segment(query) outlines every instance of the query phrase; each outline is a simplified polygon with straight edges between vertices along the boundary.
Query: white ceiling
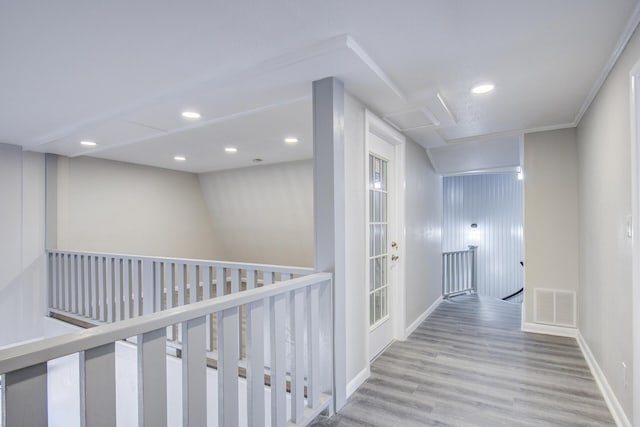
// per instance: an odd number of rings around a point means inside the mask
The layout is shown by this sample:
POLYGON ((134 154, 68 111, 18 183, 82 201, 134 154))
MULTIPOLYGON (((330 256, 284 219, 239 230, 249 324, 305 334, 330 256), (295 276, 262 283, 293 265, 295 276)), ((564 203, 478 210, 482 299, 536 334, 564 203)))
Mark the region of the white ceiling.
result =
POLYGON ((459 152, 466 142, 516 136, 525 131, 575 125, 601 78, 627 26, 637 18, 636 0, 544 0, 521 2, 505 0, 418 0, 398 2, 362 0, 309 2, 274 0, 267 2, 191 0, 177 2, 135 1, 40 1, 0 2, 0 142, 23 145, 26 149, 74 156, 89 155, 194 172, 200 172, 252 165, 251 159, 261 157, 267 163, 311 157, 310 82, 333 74, 344 81, 347 89, 380 115, 398 119, 397 112, 425 111, 426 126, 404 132, 425 147, 448 146, 459 152), (470 87, 482 81, 493 81, 497 90, 485 96, 470 95, 470 87), (204 118, 190 122, 179 116, 184 109, 199 110, 204 118), (79 146, 80 139, 93 139, 99 144, 94 150, 79 146), (297 146, 286 146, 282 140, 291 134, 301 138, 297 146), (238 147, 240 152, 229 156, 222 150, 227 144, 238 147), (172 159, 175 154, 185 154, 187 161, 179 164, 172 159))

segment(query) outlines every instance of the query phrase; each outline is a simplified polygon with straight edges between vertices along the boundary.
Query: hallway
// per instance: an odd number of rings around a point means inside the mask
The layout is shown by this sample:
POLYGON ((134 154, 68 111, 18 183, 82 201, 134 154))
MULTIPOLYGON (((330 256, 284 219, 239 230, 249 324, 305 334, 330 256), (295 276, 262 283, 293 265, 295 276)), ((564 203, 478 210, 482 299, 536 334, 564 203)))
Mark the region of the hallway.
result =
POLYGON ((404 342, 396 342, 371 365, 371 377, 353 394, 344 408, 333 418, 315 422, 314 426, 515 426, 596 426, 615 425, 575 339, 520 332, 521 305, 475 296, 460 296, 450 302, 444 301, 432 315, 404 342))

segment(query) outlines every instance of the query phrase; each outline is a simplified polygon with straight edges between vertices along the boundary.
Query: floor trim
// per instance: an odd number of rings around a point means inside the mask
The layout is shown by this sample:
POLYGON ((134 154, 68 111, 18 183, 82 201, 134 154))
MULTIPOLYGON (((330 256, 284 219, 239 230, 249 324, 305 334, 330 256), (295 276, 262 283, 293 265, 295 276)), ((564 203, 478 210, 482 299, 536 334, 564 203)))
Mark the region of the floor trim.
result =
POLYGON ((368 365, 363 369, 347 384, 346 395, 347 398, 355 392, 370 376, 370 365, 368 365))
POLYGON ((620 403, 615 395, 598 363, 579 330, 577 336, 577 341, 586 361, 595 380, 598 385, 601 392, 614 420, 619 427, 630 427, 632 426, 623 409, 620 403))
POLYGON ((535 333, 558 336, 577 338, 578 330, 575 328, 541 324, 535 323, 527 322, 522 324, 522 331, 526 332, 535 333))
POLYGON ((405 330, 405 334, 402 340, 406 340, 420 325, 428 316, 432 314, 435 309, 443 302, 443 297, 439 296, 434 302, 431 306, 430 306, 405 330))

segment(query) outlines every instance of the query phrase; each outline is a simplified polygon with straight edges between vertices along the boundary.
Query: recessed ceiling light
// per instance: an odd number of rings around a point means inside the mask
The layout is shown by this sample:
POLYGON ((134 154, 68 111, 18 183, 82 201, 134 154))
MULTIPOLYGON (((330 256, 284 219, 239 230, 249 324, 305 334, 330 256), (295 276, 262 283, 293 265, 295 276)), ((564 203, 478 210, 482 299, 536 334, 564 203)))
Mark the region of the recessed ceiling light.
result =
POLYGON ((495 86, 491 83, 485 83, 473 87, 471 91, 474 94, 485 94, 490 92, 494 90, 495 86))
POLYGON ((283 141, 288 144, 295 144, 299 142, 298 138, 294 137, 288 137, 283 141))
POLYGON ((94 147, 98 144, 92 141, 84 140, 80 142, 81 145, 89 147, 94 147))
POLYGON ((197 112, 189 111, 185 111, 181 113, 183 117, 189 119, 199 119, 201 118, 201 114, 197 112))
POLYGON ((225 147, 225 152, 230 153, 235 153, 239 150, 235 147, 225 147))
POLYGON ((174 160, 177 161, 181 162, 186 161, 186 157, 182 155, 176 155, 175 157, 174 155, 174 160))

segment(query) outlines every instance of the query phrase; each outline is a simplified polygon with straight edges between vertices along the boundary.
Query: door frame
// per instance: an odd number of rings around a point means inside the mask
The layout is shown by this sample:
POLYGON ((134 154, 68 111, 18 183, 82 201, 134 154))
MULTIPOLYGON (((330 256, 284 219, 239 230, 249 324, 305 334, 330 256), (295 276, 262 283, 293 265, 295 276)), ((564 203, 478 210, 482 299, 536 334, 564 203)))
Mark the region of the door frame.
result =
MULTIPOLYGON (((363 158, 365 174, 368 172, 368 161, 370 149, 370 135, 373 134, 394 146, 393 185, 395 214, 396 238, 399 249, 398 253, 399 257, 395 270, 395 283, 390 289, 389 297, 391 302, 390 307, 392 311, 393 335, 394 340, 404 340, 406 336, 406 323, 405 296, 406 292, 405 271, 405 258, 404 254, 406 229, 405 224, 405 162, 406 138, 389 124, 381 119, 369 110, 365 109, 365 140, 363 158)), ((369 227, 365 227, 365 239, 363 243, 364 253, 367 260, 365 272, 365 281, 363 288, 362 301, 367 301, 364 320, 366 327, 365 347, 367 352, 367 363, 371 364, 371 355, 369 355, 370 336, 369 315, 369 269, 368 258, 369 236, 369 227)), ((368 212, 369 206, 365 202, 363 217, 366 225, 368 221, 368 212)), ((368 202, 368 179, 366 179, 366 199, 368 202)))
MULTIPOLYGON (((640 60, 630 71, 630 86, 631 90, 630 103, 631 138, 631 186, 632 192, 631 196, 632 210, 631 220, 629 225, 632 238, 632 309, 633 357, 633 396, 640 396, 640 60)), ((640 420, 640 399, 636 398, 633 407, 633 420, 640 420)))

